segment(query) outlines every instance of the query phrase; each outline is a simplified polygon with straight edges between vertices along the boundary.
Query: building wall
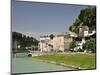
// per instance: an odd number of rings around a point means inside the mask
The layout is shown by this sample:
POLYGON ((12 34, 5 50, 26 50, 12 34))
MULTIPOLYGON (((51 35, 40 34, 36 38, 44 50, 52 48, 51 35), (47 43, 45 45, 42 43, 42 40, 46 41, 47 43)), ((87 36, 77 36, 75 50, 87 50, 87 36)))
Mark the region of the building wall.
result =
POLYGON ((50 39, 49 37, 43 37, 41 38, 40 39, 40 44, 39 42, 41 52, 44 51, 50 51, 50 47, 48 45, 50 42, 49 43, 50 39))
POLYGON ((53 40, 53 47, 54 45, 53 49, 57 51, 60 51, 58 50, 63 51, 64 51, 64 37, 62 36, 58 37, 55 37, 53 40))
POLYGON ((64 40, 64 47, 67 51, 69 48, 70 43, 74 40, 70 37, 66 38, 64 40))
POLYGON ((40 49, 42 52, 45 51, 45 52, 50 52, 52 50, 57 52, 57 51, 62 51, 63 52, 65 49, 69 49, 69 44, 70 44, 70 42, 72 42, 72 38, 69 37, 65 37, 65 35, 60 35, 60 36, 57 35, 57 36, 54 37, 53 39, 50 39, 49 37, 42 37, 42 38, 40 38, 40 49), (52 46, 49 46, 49 45, 52 45, 52 46), (53 46, 53 47, 52 47, 53 46))

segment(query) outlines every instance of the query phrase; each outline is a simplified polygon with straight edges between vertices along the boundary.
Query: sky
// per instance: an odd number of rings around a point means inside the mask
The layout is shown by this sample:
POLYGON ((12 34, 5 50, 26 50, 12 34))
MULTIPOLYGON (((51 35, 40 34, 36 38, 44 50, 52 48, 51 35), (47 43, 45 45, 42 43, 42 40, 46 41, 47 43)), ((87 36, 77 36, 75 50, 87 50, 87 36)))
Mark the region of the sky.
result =
POLYGON ((12 9, 11 13, 12 12, 11 16, 12 20, 12 29, 13 33, 14 31, 23 33, 27 35, 32 36, 38 39, 40 37, 38 36, 49 34, 57 34, 65 32, 69 31, 68 30, 70 25, 72 25, 75 20, 78 16, 80 12, 80 10, 85 8, 89 6, 80 5, 76 5, 64 4, 55 4, 45 3, 29 2, 23 2, 12 0, 12 9))

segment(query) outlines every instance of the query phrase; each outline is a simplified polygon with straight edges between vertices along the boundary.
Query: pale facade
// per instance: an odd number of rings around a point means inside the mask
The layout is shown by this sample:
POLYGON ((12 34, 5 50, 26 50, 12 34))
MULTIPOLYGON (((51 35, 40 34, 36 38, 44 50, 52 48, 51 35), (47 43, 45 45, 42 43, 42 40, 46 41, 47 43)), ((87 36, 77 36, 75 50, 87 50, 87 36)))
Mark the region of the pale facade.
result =
POLYGON ((51 40, 49 36, 41 36, 40 39, 40 50, 43 52, 49 52, 56 51, 54 52, 60 51, 64 52, 64 50, 69 48, 69 44, 72 40, 72 38, 68 35, 60 34, 62 35, 54 35, 56 36, 52 39, 51 40))

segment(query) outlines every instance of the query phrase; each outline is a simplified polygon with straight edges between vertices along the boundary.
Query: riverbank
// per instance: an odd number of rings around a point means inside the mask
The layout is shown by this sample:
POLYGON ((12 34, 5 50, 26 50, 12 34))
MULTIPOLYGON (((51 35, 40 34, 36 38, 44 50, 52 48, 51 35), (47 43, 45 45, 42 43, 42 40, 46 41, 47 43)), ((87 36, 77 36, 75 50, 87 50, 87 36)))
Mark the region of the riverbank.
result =
POLYGON ((79 69, 95 69, 96 67, 96 58, 95 54, 76 54, 78 53, 74 54, 69 54, 71 53, 67 54, 61 54, 47 55, 37 56, 33 57, 33 58, 41 60, 41 61, 51 63, 65 66, 74 68, 79 69))

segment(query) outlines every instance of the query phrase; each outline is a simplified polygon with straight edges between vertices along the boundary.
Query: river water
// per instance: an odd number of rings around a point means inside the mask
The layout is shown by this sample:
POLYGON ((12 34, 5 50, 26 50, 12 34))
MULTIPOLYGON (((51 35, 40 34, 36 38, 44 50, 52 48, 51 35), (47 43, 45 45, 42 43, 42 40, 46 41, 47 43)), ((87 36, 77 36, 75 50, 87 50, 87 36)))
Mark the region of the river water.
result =
POLYGON ((33 57, 18 57, 20 58, 16 57, 18 58, 12 58, 12 73, 23 73, 36 72, 42 72, 51 71, 55 71, 68 70, 75 70, 75 69, 67 67, 66 67, 59 65, 48 63, 40 61, 37 60, 32 58, 33 57))

